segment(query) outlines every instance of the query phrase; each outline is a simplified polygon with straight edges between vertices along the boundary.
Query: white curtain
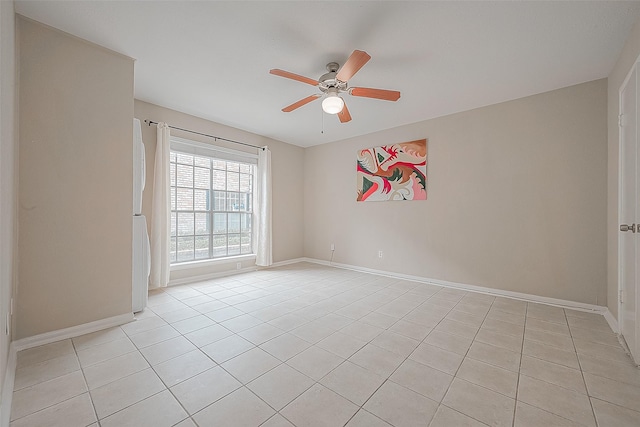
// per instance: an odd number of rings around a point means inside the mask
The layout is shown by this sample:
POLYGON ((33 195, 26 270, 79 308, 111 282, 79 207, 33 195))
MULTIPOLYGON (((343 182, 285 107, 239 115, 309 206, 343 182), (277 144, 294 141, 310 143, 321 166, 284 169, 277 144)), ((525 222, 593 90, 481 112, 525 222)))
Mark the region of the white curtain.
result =
POLYGON ((157 126, 157 142, 155 158, 154 179, 150 241, 151 249, 151 259, 150 288, 166 287, 169 281, 170 265, 169 257, 170 231, 170 134, 169 126, 161 121, 157 126))
POLYGON ((271 195, 272 188, 271 173, 271 152, 266 146, 258 152, 257 177, 257 200, 256 249, 256 264, 259 266, 270 266, 272 263, 272 218, 271 195))

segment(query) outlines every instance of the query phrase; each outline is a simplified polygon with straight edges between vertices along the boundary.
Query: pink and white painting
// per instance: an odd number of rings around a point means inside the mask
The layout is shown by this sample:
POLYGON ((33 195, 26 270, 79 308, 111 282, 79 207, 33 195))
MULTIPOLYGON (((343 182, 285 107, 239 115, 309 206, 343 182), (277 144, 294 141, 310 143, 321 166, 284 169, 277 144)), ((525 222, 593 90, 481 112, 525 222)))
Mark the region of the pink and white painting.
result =
POLYGON ((426 189, 427 139, 387 145, 360 150, 357 157, 357 201, 422 200, 426 200, 427 196, 426 189))

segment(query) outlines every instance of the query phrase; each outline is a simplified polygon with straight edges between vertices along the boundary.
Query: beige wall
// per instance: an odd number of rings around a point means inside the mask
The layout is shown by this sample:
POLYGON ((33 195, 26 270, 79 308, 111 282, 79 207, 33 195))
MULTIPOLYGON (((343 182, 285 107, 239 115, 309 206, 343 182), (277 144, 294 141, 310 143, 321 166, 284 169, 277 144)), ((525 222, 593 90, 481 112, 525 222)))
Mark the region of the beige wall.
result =
POLYGON ((618 240, 619 236, 618 223, 618 196, 619 150, 619 129, 618 125, 619 105, 619 92, 622 84, 634 64, 640 55, 640 20, 632 30, 615 65, 608 78, 608 165, 607 234, 608 238, 607 243, 608 254, 607 259, 607 270, 608 308, 617 319, 618 313, 618 240))
MULTIPOLYGON (((141 120, 143 127, 143 138, 147 163, 146 185, 143 196, 143 214, 148 218, 147 223, 151 224, 151 207, 153 188, 153 166, 155 157, 156 137, 156 126, 147 126, 144 122, 145 118, 157 122, 164 121, 171 125, 258 146, 268 145, 272 153, 273 219, 273 258, 275 262, 303 257, 303 204, 302 199, 304 166, 303 168, 304 150, 299 147, 216 123, 145 102, 135 100, 135 117, 141 120)), ((236 261, 187 270, 171 271, 171 281, 197 276, 203 276, 236 269, 236 261)), ((210 138, 171 129, 172 135, 184 138, 209 143, 213 142, 210 138)), ((216 144, 224 147, 256 153, 253 148, 218 141, 216 144)), ((242 261, 242 268, 254 266, 255 261, 242 261)))
MULTIPOLYGON (((13 294, 14 278, 14 247, 16 195, 15 186, 15 165, 17 150, 15 76, 16 63, 15 58, 15 18, 13 1, 0 1, 0 157, 0 326, 0 390, 2 390, 7 363, 9 346, 11 339, 11 325, 6 325, 7 314, 10 310, 10 302, 13 294)), ((0 423, 5 419, 7 414, 3 414, 0 423)))
POLYGON ((305 256, 326 260, 330 259, 330 243, 336 243, 334 262, 443 280, 594 304, 606 305, 606 270, 607 82, 603 79, 521 99, 311 148, 305 150, 305 256), (428 201, 356 203, 355 157, 357 149, 428 137, 428 201), (383 251, 383 259, 377 259, 378 249, 383 251))
POLYGON ((133 60, 24 18, 17 20, 20 69, 19 106, 19 282, 17 296, 17 321, 16 338, 22 338, 131 312, 132 238, 132 160, 133 60))

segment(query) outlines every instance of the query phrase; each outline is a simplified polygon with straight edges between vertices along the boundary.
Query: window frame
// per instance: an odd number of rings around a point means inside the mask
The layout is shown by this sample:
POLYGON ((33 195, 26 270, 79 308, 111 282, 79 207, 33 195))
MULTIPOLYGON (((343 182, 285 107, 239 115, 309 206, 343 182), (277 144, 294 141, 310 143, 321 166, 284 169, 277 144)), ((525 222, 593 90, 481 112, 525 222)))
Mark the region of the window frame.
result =
MULTIPOLYGON (((206 157, 210 159, 250 165, 251 185, 250 201, 251 211, 229 211, 227 205, 229 198, 229 193, 234 193, 225 186, 224 190, 214 190, 214 165, 210 163, 209 169, 208 203, 208 210, 195 209, 195 190, 200 189, 196 186, 195 177, 197 164, 193 163, 193 181, 191 187, 180 187, 178 183, 177 168, 180 162, 170 162, 170 165, 175 164, 176 169, 175 184, 169 183, 170 194, 175 187, 176 205, 170 207, 171 218, 175 213, 175 235, 170 236, 171 240, 175 238, 176 256, 174 261, 170 261, 170 270, 179 270, 207 265, 213 265, 227 262, 255 259, 256 255, 255 237, 256 205, 257 154, 244 152, 197 141, 171 136, 170 145, 170 152, 200 157, 206 157), (194 239, 194 259, 178 261, 179 231, 179 217, 181 213, 193 213, 194 218, 193 233, 183 237, 190 237, 194 239), (196 217, 198 213, 207 215, 209 244, 209 253, 207 258, 196 259, 196 240, 198 236, 206 236, 196 232, 196 217), (229 255, 229 236, 237 235, 240 240, 239 244, 242 253, 242 229, 243 214, 250 214, 250 225, 249 242, 251 253, 244 253, 229 255), (177 209, 178 188, 190 188, 193 192, 193 210, 181 211, 177 209), (223 256, 214 256, 213 237, 222 235, 226 237, 226 246, 227 254, 223 256), (226 213, 227 226, 224 233, 215 233, 214 226, 215 213, 226 213), (225 192, 225 211, 215 211, 214 196, 217 191, 225 192), (239 215, 240 227, 238 233, 229 233, 229 213, 239 215)), ((239 181, 244 173, 239 168, 238 173, 239 181)), ((224 168, 228 175, 229 170, 224 168)))

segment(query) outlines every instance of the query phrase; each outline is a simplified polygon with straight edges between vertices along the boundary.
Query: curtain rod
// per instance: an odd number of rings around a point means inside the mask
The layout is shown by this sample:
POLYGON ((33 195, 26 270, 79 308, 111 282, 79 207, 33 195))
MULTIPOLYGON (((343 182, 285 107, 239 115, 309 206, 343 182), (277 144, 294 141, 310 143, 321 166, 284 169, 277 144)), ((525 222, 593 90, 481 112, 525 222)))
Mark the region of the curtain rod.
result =
MULTIPOLYGON (((250 144, 232 140, 224 138, 203 133, 190 130, 168 125, 169 128, 195 134, 212 138, 216 141, 219 140, 251 147, 261 150, 264 150, 264 147, 260 147, 250 144)), ((154 121, 145 119, 144 122, 150 126, 153 124, 157 125, 159 123, 154 121)))

